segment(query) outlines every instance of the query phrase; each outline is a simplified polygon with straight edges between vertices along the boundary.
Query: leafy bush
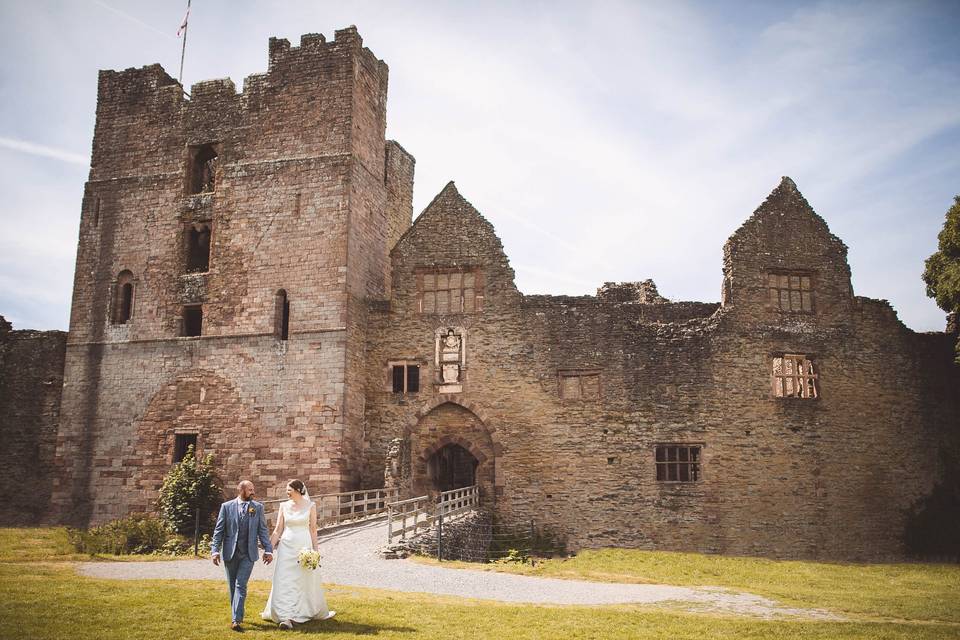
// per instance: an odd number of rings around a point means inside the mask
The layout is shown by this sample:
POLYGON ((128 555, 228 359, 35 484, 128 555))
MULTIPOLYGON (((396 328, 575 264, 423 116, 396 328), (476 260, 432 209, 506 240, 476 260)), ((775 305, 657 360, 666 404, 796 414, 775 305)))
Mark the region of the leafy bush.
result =
POLYGON ((134 514, 122 519, 112 521, 86 530, 68 529, 68 536, 75 549, 79 552, 91 554, 146 554, 155 552, 161 549, 173 535, 169 528, 157 518, 144 514, 134 514))
POLYGON ((223 496, 222 483, 213 464, 213 457, 209 454, 199 461, 195 458, 194 449, 190 445, 183 460, 175 465, 165 478, 160 493, 158 504, 161 519, 172 531, 193 539, 196 519, 196 510, 199 506, 201 516, 200 532, 211 531, 223 496))
POLYGON ((507 550, 507 552, 505 556, 494 561, 497 564, 526 564, 529 560, 528 554, 524 551, 511 548, 507 550))

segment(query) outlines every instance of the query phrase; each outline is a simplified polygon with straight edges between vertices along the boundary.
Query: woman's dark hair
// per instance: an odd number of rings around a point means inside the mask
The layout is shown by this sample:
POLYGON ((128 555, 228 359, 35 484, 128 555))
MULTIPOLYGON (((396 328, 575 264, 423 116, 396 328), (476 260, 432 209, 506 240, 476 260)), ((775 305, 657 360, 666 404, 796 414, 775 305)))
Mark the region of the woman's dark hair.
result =
POLYGON ((294 479, 288 482, 288 486, 299 493, 300 495, 304 495, 306 491, 305 486, 303 482, 297 479, 294 479))

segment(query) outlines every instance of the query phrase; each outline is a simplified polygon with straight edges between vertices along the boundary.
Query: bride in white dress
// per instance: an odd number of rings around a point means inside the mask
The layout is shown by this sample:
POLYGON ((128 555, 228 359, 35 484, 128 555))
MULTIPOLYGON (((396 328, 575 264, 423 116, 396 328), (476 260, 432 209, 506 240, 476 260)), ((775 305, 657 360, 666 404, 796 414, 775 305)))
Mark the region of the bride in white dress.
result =
POLYGON ((310 500, 305 485, 299 480, 292 480, 287 484, 286 491, 289 500, 281 504, 275 528, 271 536, 271 542, 274 548, 274 570, 271 593, 260 617, 280 624, 281 628, 289 629, 296 623, 302 623, 314 619, 329 619, 336 614, 328 609, 323 592, 319 566, 315 571, 298 565, 298 553, 305 548, 318 551, 316 505, 310 500))

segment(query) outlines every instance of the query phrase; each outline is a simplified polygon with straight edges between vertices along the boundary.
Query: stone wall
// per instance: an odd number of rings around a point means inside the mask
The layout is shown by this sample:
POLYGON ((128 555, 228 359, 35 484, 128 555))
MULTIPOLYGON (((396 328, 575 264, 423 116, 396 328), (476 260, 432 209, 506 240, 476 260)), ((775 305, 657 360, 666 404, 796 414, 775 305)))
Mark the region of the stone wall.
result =
POLYGON ((365 48, 355 28, 340 30, 330 43, 320 34, 305 34, 297 48, 285 40, 270 40, 268 72, 247 77, 241 94, 229 79, 195 83, 188 98, 160 66, 101 72, 91 173, 83 203, 66 369, 65 410, 59 433, 53 519, 74 523, 97 522, 150 506, 172 458, 176 434, 196 433, 200 453, 213 453, 228 486, 243 476, 258 482, 260 495, 281 496, 287 478, 300 476, 315 494, 356 488, 361 464, 366 297, 384 295, 389 235, 403 228, 402 215, 409 207, 412 160, 405 161, 392 144, 389 168, 385 139, 387 66, 365 48), (190 270, 190 236, 205 224, 211 230, 208 268, 190 270), (131 313, 127 321, 117 321, 121 273, 133 282, 131 313), (185 307, 202 308, 201 336, 185 336, 185 307), (288 339, 282 339, 283 295, 288 303, 288 339), (214 178, 212 187, 197 188, 207 167, 214 178), (216 154, 216 162, 204 166, 205 154, 216 154))
POLYGON ((958 451, 958 369, 951 364, 951 335, 916 334, 903 326, 887 303, 852 296, 844 248, 786 178, 725 247, 723 304, 667 302, 651 283, 605 285, 596 296, 521 296, 493 228, 448 184, 393 250, 393 291, 388 305, 372 304, 373 348, 368 355, 368 387, 383 390, 368 394, 366 471, 371 479, 383 468, 383 453, 392 437, 405 437, 411 449, 413 485, 417 486, 417 464, 452 437, 478 450, 488 436, 495 455, 477 466, 480 483, 493 466, 494 490, 483 495, 503 523, 535 520, 574 548, 616 546, 812 558, 884 558, 901 556, 906 511, 941 478, 940 450, 958 451), (454 265, 480 267, 486 282, 483 310, 475 313, 427 314, 417 308, 418 273, 454 265), (772 390, 773 357, 803 353, 814 362, 819 398, 776 397, 772 390), (451 327, 463 333, 467 356, 461 393, 439 394, 434 335, 451 327), (810 313, 788 312, 772 305, 767 280, 771 272, 802 272, 813 277, 814 306, 810 313), (699 445, 702 457, 698 482, 658 482, 655 459, 657 445, 699 445), (387 363, 398 360, 422 363, 419 393, 392 393, 387 363))
POLYGON ((595 296, 522 295, 494 227, 449 183, 411 226, 414 160, 399 144, 384 139, 388 71, 350 27, 328 42, 319 34, 304 35, 298 47, 271 38, 268 71, 248 77, 240 94, 229 79, 196 83, 188 96, 160 66, 101 72, 91 171, 83 198, 69 338, 3 334, 5 372, 36 356, 41 366, 4 387, 4 432, 18 452, 37 452, 36 480, 51 490, 48 520, 83 525, 151 508, 179 437, 196 436, 200 454, 213 453, 228 486, 243 477, 255 480, 261 497, 279 497, 288 478, 301 477, 316 494, 382 486, 390 443, 400 452, 398 487, 414 493, 434 492, 442 458, 462 471, 474 462, 483 504, 504 524, 533 521, 572 548, 613 546, 832 559, 899 557, 906 514, 944 475, 942 451, 960 455, 960 379, 951 359, 954 334, 916 334, 902 325, 888 303, 854 296, 845 247, 786 178, 724 245, 721 303, 670 302, 651 281, 603 284, 595 296), (684 446, 700 452, 695 482, 658 478, 657 448, 684 446), (56 394, 56 357, 63 362, 62 418, 53 441, 56 394), (790 388, 775 383, 786 362, 805 367, 790 388), (202 335, 186 336, 188 307, 202 309, 202 335), (206 229, 210 234, 208 265, 195 269, 198 257, 206 229))
POLYGON ((49 505, 51 489, 51 474, 60 410, 60 400, 63 383, 64 356, 66 333, 59 331, 12 330, 11 324, 0 315, 0 439, 3 443, 4 473, 0 475, 0 489, 4 498, 0 507, 0 516, 8 526, 35 525, 44 517, 49 505))

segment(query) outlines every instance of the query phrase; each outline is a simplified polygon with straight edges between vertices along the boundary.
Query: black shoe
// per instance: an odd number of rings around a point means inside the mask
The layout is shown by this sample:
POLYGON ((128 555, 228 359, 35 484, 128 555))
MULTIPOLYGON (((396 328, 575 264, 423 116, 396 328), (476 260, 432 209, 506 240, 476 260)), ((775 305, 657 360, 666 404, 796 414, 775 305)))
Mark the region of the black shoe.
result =
POLYGON ((232 622, 231 625, 231 629, 234 631, 239 632, 243 632, 243 629, 240 622, 232 622))

